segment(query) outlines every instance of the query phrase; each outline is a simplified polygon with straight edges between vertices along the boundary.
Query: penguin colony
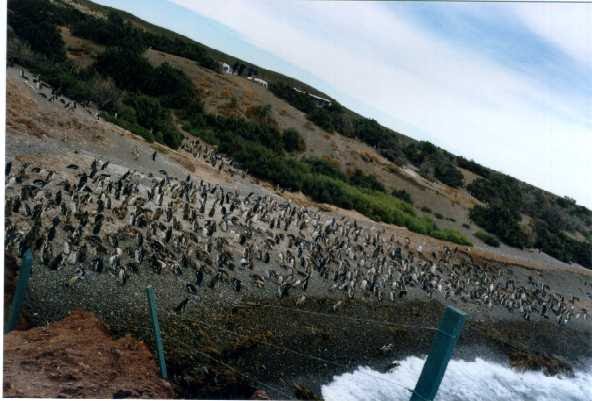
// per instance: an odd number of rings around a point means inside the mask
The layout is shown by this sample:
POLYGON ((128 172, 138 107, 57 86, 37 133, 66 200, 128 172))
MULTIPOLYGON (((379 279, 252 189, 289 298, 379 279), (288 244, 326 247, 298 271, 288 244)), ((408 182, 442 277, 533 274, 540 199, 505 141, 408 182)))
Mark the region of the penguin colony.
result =
MULTIPOLYGON (((74 286, 90 272, 111 275, 115 285, 123 286, 147 268, 156 274, 172 274, 183 280, 184 293, 175 311, 180 313, 203 291, 213 291, 223 285, 237 292, 273 291, 279 298, 291 297, 297 306, 306 303, 308 286, 313 282, 329 291, 336 300, 333 310, 338 309, 347 299, 358 298, 386 303, 400 302, 410 291, 450 302, 460 301, 485 308, 502 307, 527 319, 537 316, 565 324, 574 319, 590 319, 589 311, 577 305, 577 297, 567 298, 530 276, 526 283, 516 283, 502 268, 494 272, 473 263, 464 251, 448 248, 427 254, 421 248, 413 249, 408 239, 388 235, 384 229, 367 228, 350 219, 325 217, 315 210, 301 207, 279 198, 252 192, 247 195, 187 176, 185 180, 168 176, 163 169, 159 177, 111 165, 109 161, 95 160, 86 168, 71 163, 61 173, 17 161, 6 164, 5 247, 9 253, 21 254, 30 246, 33 250, 35 263, 51 270, 59 270, 68 265, 75 267, 75 273, 67 282, 74 286)), ((184 149, 218 167, 240 172, 223 157, 191 141, 183 145, 184 149)))
POLYGON ((39 76, 31 75, 29 76, 23 68, 18 69, 20 79, 38 95, 50 103, 58 103, 62 105, 66 111, 74 111, 80 109, 92 116, 97 120, 100 120, 100 113, 91 108, 92 104, 88 101, 81 103, 63 96, 61 90, 53 88, 48 84, 40 80, 39 76))

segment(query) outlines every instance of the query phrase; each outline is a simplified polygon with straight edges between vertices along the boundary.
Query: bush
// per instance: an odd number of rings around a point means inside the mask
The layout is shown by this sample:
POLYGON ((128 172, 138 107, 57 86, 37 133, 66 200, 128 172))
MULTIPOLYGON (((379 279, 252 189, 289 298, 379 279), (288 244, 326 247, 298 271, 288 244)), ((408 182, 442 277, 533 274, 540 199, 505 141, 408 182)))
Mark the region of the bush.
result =
POLYGON ((439 239, 448 241, 462 245, 469 246, 473 246, 472 242, 467 239, 461 234, 458 231, 450 229, 439 229, 432 233, 432 236, 439 239))
POLYGON ((9 24, 17 35, 29 44, 33 51, 39 52, 41 54, 54 61, 62 61, 66 60, 64 43, 60 34, 57 29, 56 23, 59 19, 56 14, 57 8, 48 2, 33 0, 14 0, 9 2, 9 24))
POLYGON ((456 162, 459 167, 463 168, 472 172, 484 178, 488 178, 490 174, 490 170, 483 166, 477 163, 472 160, 469 160, 461 156, 456 156, 456 162))
POLYGON ((578 241, 571 238, 562 232, 557 232, 554 228, 544 221, 538 220, 535 225, 535 229, 537 238, 535 246, 541 249, 546 253, 560 260, 567 262, 576 262, 585 267, 592 268, 592 244, 589 240, 583 241, 578 241))
POLYGON ((124 100, 124 104, 130 107, 120 109, 121 115, 120 119, 128 122, 131 126, 138 125, 148 130, 156 141, 163 143, 174 149, 179 147, 183 139, 182 134, 177 131, 172 122, 172 118, 169 110, 162 107, 158 99, 143 95, 130 95, 124 100))
POLYGON ((411 196, 407 191, 403 190, 393 190, 391 194, 396 197, 406 202, 411 204, 413 203, 412 200, 411 196))
POLYGON ((311 171, 319 175, 323 175, 340 180, 344 182, 348 180, 346 176, 339 170, 338 165, 334 162, 325 159, 314 157, 309 157, 304 159, 302 161, 310 166, 311 171))
POLYGON ((444 217, 441 213, 436 212, 434 215, 436 218, 441 220, 445 218, 444 217))
POLYGON ((332 114, 323 108, 317 108, 307 115, 308 119, 314 123, 319 127, 330 133, 335 132, 335 127, 332 114))
POLYGON ((522 192, 516 180, 510 177, 497 173, 493 173, 487 178, 479 178, 472 182, 467 188, 472 195, 481 201, 490 204, 504 205, 504 207, 520 211, 523 205, 522 192))
POLYGON ((105 46, 125 48, 126 50, 140 54, 148 47, 145 41, 143 32, 136 28, 129 22, 123 19, 119 12, 113 11, 108 16, 108 18, 100 18, 85 14, 81 14, 79 18, 71 24, 73 34, 105 46))
POLYGON ((420 174, 430 179, 436 179, 445 184, 454 187, 459 187, 463 186, 463 176, 461 172, 455 165, 451 156, 446 152, 427 141, 421 141, 416 143, 411 143, 405 147, 403 151, 408 160, 420 169, 420 174))
MULTIPOLYGON (((278 124, 272 117, 272 106, 268 104, 266 105, 252 106, 247 110, 246 115, 255 122, 259 124, 277 128, 278 124)), ((238 102, 234 96, 230 102, 235 102, 234 108, 238 107, 238 102)))
POLYGON ((278 97, 285 100, 288 103, 299 110, 305 113, 311 113, 316 110, 317 107, 314 101, 310 96, 305 93, 298 92, 294 90, 291 86, 280 82, 270 83, 269 88, 272 93, 278 97))
POLYGON ((455 167, 452 163, 448 162, 441 162, 436 165, 434 173, 434 177, 443 183, 452 187, 462 187, 464 183, 463 180, 463 176, 460 170, 455 167))
POLYGON ((305 150, 305 142, 300 134, 297 130, 292 128, 289 128, 283 131, 283 140, 284 148, 289 152, 301 152, 305 150))
POLYGON ((265 142, 255 142, 262 137, 237 135, 234 131, 224 129, 229 121, 216 116, 206 115, 204 119, 206 127, 192 129, 188 130, 211 142, 218 144, 220 151, 230 156, 251 174, 293 191, 301 191, 317 202, 329 203, 347 209, 353 209, 375 220, 407 227, 412 231, 467 245, 471 243, 459 233, 451 230, 440 230, 429 218, 417 216, 411 205, 383 192, 367 188, 376 185, 375 179, 360 172, 356 174, 353 182, 341 173, 336 166, 325 160, 314 158, 305 159, 301 161, 288 157, 268 146, 264 146, 265 142))
POLYGON ((364 174, 360 169, 356 169, 353 175, 349 179, 350 183, 355 186, 372 190, 384 192, 385 190, 383 184, 378 181, 376 177, 372 175, 368 175, 364 174))
POLYGON ((519 224, 520 218, 520 214, 515 210, 500 206, 495 205, 486 207, 480 206, 476 206, 471 209, 470 214, 470 218, 477 224, 485 229, 489 232, 495 234, 503 241, 507 244, 514 247, 521 248, 528 246, 527 236, 522 231, 519 224))
POLYGON ((157 50, 182 57, 184 57, 194 61, 201 66, 214 71, 218 71, 220 65, 213 58, 206 47, 198 43, 193 42, 186 38, 174 37, 162 34, 149 32, 143 32, 143 39, 147 46, 149 46, 157 50))
POLYGON ((493 247, 499 247, 500 243, 498 239, 494 236, 486 233, 482 231, 475 232, 475 236, 481 240, 488 245, 492 246, 493 247))
POLYGON ((429 207, 425 206, 422 206, 420 210, 426 213, 427 213, 431 214, 432 212, 432 211, 429 207))

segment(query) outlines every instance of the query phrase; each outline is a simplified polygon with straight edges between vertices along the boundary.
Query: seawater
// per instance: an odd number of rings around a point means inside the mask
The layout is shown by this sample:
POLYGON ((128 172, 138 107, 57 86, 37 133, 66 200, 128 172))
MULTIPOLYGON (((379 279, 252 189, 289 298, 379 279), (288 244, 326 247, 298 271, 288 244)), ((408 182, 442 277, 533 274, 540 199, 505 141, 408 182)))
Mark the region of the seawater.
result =
MULTIPOLYGON (((572 377, 564 376, 549 377, 538 371, 518 371, 499 363, 477 358, 472 361, 454 360, 450 362, 435 401, 592 401, 592 363, 585 369, 576 371, 572 377)), ((411 394, 406 388, 414 388, 425 362, 425 358, 411 356, 399 362, 399 366, 386 373, 381 373, 366 367, 359 367, 353 372, 336 376, 331 383, 322 386, 322 396, 327 401, 362 401, 371 400, 382 401, 409 400, 411 394)))

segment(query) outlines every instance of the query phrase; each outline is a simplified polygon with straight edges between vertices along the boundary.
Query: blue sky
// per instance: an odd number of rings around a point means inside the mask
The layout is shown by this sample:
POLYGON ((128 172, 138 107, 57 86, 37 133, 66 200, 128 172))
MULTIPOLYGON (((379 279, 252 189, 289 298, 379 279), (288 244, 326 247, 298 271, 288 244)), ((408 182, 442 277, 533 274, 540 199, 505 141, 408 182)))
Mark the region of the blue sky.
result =
POLYGON ((476 160, 481 163, 558 194, 573 197, 581 204, 592 207, 592 81, 592 4, 393 3, 381 2, 224 1, 166 0, 98 0, 103 4, 126 10, 157 25, 163 26, 232 55, 300 79, 325 92, 350 108, 412 137, 429 140, 450 151, 476 160))

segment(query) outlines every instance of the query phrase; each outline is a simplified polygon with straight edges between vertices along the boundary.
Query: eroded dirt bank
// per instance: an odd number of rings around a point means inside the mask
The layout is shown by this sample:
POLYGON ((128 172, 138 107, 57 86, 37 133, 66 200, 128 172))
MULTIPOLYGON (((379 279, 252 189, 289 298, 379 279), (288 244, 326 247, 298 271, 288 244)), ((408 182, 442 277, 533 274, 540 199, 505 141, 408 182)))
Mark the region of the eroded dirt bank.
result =
POLYGON ((4 336, 4 397, 51 398, 171 398, 175 395, 171 385, 159 377, 156 362, 145 343, 128 336, 113 340, 107 329, 95 315, 89 312, 75 311, 61 321, 23 331, 14 331, 4 336))

